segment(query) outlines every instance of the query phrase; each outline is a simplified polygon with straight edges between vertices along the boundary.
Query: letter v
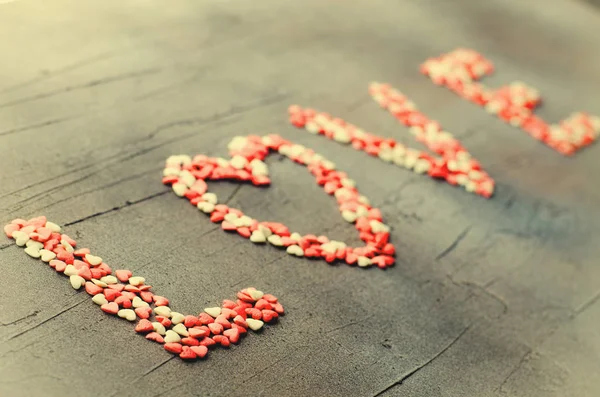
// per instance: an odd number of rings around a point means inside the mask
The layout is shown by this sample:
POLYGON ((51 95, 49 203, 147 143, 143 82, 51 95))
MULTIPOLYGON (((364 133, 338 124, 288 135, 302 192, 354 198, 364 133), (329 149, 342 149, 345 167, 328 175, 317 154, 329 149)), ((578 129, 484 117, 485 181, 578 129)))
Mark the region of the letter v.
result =
POLYGON ((403 124, 410 127, 410 131, 418 140, 440 156, 431 155, 425 152, 407 147, 392 138, 385 138, 365 131, 339 118, 335 118, 328 114, 294 105, 289 108, 290 122, 297 127, 303 127, 310 133, 323 135, 337 142, 351 144, 356 150, 362 150, 387 162, 391 162, 420 174, 426 173, 433 178, 444 179, 450 184, 463 186, 466 191, 475 193, 486 198, 492 197, 494 190, 494 180, 482 169, 480 165, 451 133, 443 130, 438 122, 430 119, 416 108, 415 104, 400 92, 385 84, 371 83, 368 91, 380 105, 391 113, 403 124))

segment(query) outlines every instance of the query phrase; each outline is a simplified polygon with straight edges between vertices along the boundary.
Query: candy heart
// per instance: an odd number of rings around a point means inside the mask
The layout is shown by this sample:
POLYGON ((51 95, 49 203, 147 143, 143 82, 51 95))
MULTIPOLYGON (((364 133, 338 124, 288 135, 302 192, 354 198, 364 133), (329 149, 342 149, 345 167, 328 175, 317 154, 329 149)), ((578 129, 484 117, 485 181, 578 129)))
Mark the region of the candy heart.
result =
MULTIPOLYGON (((170 352, 175 354, 179 354, 182 352, 183 348, 183 347, 181 344, 172 342, 168 342, 164 345, 164 349, 170 352)), ((166 338, 165 337, 165 342, 166 342, 166 338)))
POLYGON ((132 275, 132 272, 129 270, 117 270, 116 269, 115 274, 118 280, 125 283, 126 281, 127 283, 129 279, 132 275))
POLYGON ((67 265, 64 271, 64 274, 67 276, 77 275, 78 274, 78 270, 72 265, 67 265))
POLYGON ((261 299, 264 295, 265 294, 261 291, 254 289, 250 289, 250 288, 246 290, 248 290, 248 294, 255 300, 257 300, 261 299))
POLYGON ((51 232, 55 232, 59 233, 61 231, 61 227, 53 222, 47 221, 45 225, 46 228, 50 229, 51 232))
POLYGON ((169 318, 171 314, 171 309, 167 306, 159 306, 154 309, 154 313, 157 315, 162 316, 169 318))
POLYGON ((264 322, 260 320, 256 320, 251 318, 246 319, 246 320, 248 327, 254 331, 257 331, 263 327, 264 323, 264 322))
POLYGON ((86 254, 85 257, 86 260, 90 265, 95 266, 96 266, 102 263, 102 258, 90 254, 86 254))
POLYGON ((70 282, 71 286, 75 289, 77 289, 81 288, 81 286, 85 284, 86 281, 81 277, 77 275, 71 275, 70 278, 70 282))
POLYGON ((232 329, 225 330, 223 333, 224 336, 228 337, 228 338, 232 343, 236 343, 239 341, 240 335, 240 331, 236 328, 230 328, 232 329))
POLYGON ((122 309, 117 312, 118 316, 125 319, 129 321, 135 321, 137 317, 135 312, 133 310, 129 309, 122 309))
POLYGON ((146 339, 154 341, 158 343, 164 343, 164 339, 159 333, 155 332, 150 332, 150 333, 146 335, 146 339))
POLYGON ((278 318, 278 314, 275 311, 271 310, 262 310, 262 319, 263 321, 268 323, 272 321, 274 319, 278 318))
POLYGON ((108 302, 106 298, 103 294, 98 294, 93 296, 92 301, 97 304, 101 306, 107 304, 108 302))
POLYGON ((138 317, 142 319, 147 319, 151 316, 152 312, 152 309, 149 307, 139 307, 134 310, 138 317))
POLYGON ((15 239, 15 243, 19 246, 25 246, 26 244, 29 240, 29 235, 23 232, 24 231, 18 231, 18 230, 12 232, 12 238, 15 239))
POLYGON ((205 312, 214 318, 216 318, 221 312, 221 308, 219 307, 210 307, 204 309, 205 312))
POLYGON ((212 323, 208 324, 208 327, 211 332, 212 333, 216 335, 220 334, 222 333, 224 329, 223 325, 220 324, 215 322, 216 323, 212 323))
POLYGON ((138 286, 144 284, 145 280, 144 277, 134 276, 136 277, 130 277, 129 279, 129 283, 134 286, 138 286))
MULTIPOLYGON (((108 285, 100 280, 96 279, 91 279, 91 282, 96 285, 103 288, 107 288, 108 286, 108 285)), ((81 269, 80 272, 77 274, 83 277, 80 273, 81 273, 81 269)))
POLYGON ((161 335, 165 335, 166 331, 164 326, 159 322, 152 322, 153 328, 155 332, 161 335))
POLYGON ((119 281, 118 280, 115 276, 109 275, 102 277, 103 278, 99 279, 108 285, 115 284, 119 281))
POLYGON ((220 343, 222 347, 228 347, 230 344, 229 338, 223 335, 215 335, 214 337, 213 335, 213 339, 216 343, 220 343))
POLYGON ((136 297, 138 296, 134 297, 132 301, 132 305, 134 308, 147 307, 149 306, 149 304, 138 297, 136 297))
POLYGON ((107 313, 112 314, 117 314, 119 311, 119 306, 114 302, 109 302, 109 303, 101 305, 101 310, 102 310, 107 313))
MULTIPOLYGON (((85 289, 87 293, 94 296, 103 292, 104 288, 100 287, 89 281, 88 281, 86 282, 85 283, 85 289)), ((83 277, 79 276, 81 279, 83 279, 83 277)))
POLYGON ((191 346, 190 349, 191 350, 196 354, 198 358, 204 358, 208 353, 208 348, 205 346, 191 346))
POLYGON ((187 346, 183 346, 182 348, 182 352, 179 355, 179 357, 185 360, 192 360, 197 358, 197 356, 193 350, 191 350, 191 348, 187 346))
POLYGON ((141 319, 138 323, 135 328, 135 331, 139 333, 145 333, 150 332, 154 330, 152 323, 146 319, 141 319))
POLYGON ((153 297, 154 302, 156 306, 168 306, 169 304, 169 300, 166 298, 161 296, 155 295, 153 297))
POLYGON ((188 331, 189 336, 195 338, 200 338, 206 336, 208 336, 209 333, 205 330, 196 328, 189 328, 188 331))
POLYGON ((121 295, 121 294, 122 293, 117 290, 109 288, 106 288, 103 293, 108 301, 113 301, 121 295))
POLYGON ((172 329, 172 330, 178 334, 185 337, 189 336, 189 334, 187 328, 181 323, 174 325, 172 329))
MULTIPOLYGON (((302 146, 285 140, 277 135, 263 136, 235 137, 228 146, 232 160, 227 160, 199 155, 189 163, 179 163, 174 155, 167 160, 164 183, 171 186, 178 196, 187 198, 202 211, 209 213, 211 221, 221 224, 221 228, 227 231, 234 231, 258 244, 269 241, 273 246, 284 246, 289 254, 299 257, 319 257, 330 262, 344 260, 347 253, 343 251, 332 253, 318 251, 321 242, 309 239, 309 235, 303 236, 297 233, 291 233, 285 225, 272 222, 262 222, 254 220, 237 209, 216 204, 216 197, 208 196, 206 181, 226 179, 242 182, 250 182, 255 186, 264 186, 270 184, 267 167, 263 160, 272 152, 278 152, 296 162, 305 165, 328 194, 335 196, 342 217, 355 225, 360 232, 359 237, 366 243, 364 247, 350 248, 348 252, 363 256, 374 257, 379 255, 390 256, 390 250, 382 251, 384 244, 378 242, 388 239, 389 227, 380 220, 381 213, 371 206, 367 198, 359 193, 354 183, 345 173, 335 170, 335 165, 321 156, 302 146)), ((355 138, 339 126, 332 133, 340 140, 355 138)), ((393 264, 393 258, 385 263, 393 264)))
POLYGON ((45 262, 49 262, 54 259, 56 258, 56 254, 50 250, 42 249, 41 251, 40 249, 41 260, 45 262))
POLYGON ((172 343, 179 342, 181 339, 180 335, 176 332, 172 330, 167 330, 164 339, 166 343, 172 343))
POLYGON ((185 320, 185 316, 183 314, 176 312, 171 312, 171 314, 170 318, 173 324, 177 324, 181 323, 185 320))

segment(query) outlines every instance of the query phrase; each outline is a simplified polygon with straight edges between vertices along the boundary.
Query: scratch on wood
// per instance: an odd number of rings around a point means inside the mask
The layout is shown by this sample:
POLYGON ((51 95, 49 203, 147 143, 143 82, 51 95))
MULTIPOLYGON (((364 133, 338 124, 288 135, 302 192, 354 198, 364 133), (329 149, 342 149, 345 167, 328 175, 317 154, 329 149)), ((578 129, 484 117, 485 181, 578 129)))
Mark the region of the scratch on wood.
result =
POLYGON ((0 136, 5 136, 20 132, 37 129, 56 124, 72 119, 72 117, 64 117, 66 118, 61 118, 50 120, 40 123, 17 128, 1 132, 0 131, 0 136))
POLYGON ((12 336, 8 339, 8 341, 12 340, 27 333, 52 320, 63 314, 68 311, 84 303, 89 301, 89 300, 86 295, 86 298, 62 310, 56 314, 44 320, 30 328, 24 330, 12 336))
POLYGON ((469 232, 471 228, 470 224, 463 230, 451 244, 436 257, 436 261, 439 261, 454 250, 466 236, 469 232))
POLYGON ((156 193, 138 200, 132 201, 128 201, 124 204, 105 211, 98 212, 94 214, 75 220, 65 224, 64 226, 69 226, 77 224, 93 218, 94 218, 111 213, 130 206, 141 203, 166 194, 170 192, 168 191, 164 191, 156 193))
POLYGON ((411 377, 422 369, 429 365, 451 348, 466 332, 470 329, 471 325, 469 325, 458 334, 448 345, 426 362, 423 364, 418 366, 412 370, 401 376, 399 380, 396 381, 384 389, 372 396, 374 397, 378 397, 382 395, 396 386, 401 385, 405 381, 411 377))

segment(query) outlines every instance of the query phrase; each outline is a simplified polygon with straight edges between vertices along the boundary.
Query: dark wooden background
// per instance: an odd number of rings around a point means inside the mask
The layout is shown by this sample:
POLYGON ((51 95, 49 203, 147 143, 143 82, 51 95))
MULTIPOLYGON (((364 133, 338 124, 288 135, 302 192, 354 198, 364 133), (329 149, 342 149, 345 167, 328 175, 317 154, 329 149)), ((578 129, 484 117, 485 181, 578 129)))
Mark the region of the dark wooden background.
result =
MULTIPOLYGON (((128 267, 146 278, 178 311, 196 313, 251 284, 280 297, 289 314, 280 322, 230 350, 216 349, 205 362, 184 363, 133 332, 132 324, 103 314, 84 292, 75 292, 64 279, 5 240, 0 247, 0 396, 387 396, 598 396, 600 364, 600 185, 600 144, 567 159, 419 75, 417 66, 427 58, 463 45, 480 51, 496 63, 498 74, 486 81, 495 87, 519 79, 539 88, 546 101, 539 114, 554 122, 576 109, 600 114, 600 10, 592 4, 574 0, 250 1, 152 0, 56 1, 23 0, 0 5, 0 217, 2 221, 44 214, 115 268, 128 267), (262 247, 225 233, 160 183, 163 160, 172 153, 226 155, 226 143, 235 135, 276 133, 320 151, 353 177, 372 202, 383 211, 399 253, 397 265, 388 271, 356 269, 293 258, 272 247, 262 247), (409 132, 368 98, 367 85, 372 80, 389 82, 407 94, 429 115, 458 136, 497 181, 497 195, 489 201, 411 173, 289 126, 285 108, 293 102, 327 111, 373 131, 414 145, 409 132)), ((325 232, 334 238, 357 242, 354 229, 341 219, 332 201, 303 168, 270 156, 274 186, 264 190, 227 183, 213 183, 210 188, 253 217, 283 221, 299 232, 325 232)))

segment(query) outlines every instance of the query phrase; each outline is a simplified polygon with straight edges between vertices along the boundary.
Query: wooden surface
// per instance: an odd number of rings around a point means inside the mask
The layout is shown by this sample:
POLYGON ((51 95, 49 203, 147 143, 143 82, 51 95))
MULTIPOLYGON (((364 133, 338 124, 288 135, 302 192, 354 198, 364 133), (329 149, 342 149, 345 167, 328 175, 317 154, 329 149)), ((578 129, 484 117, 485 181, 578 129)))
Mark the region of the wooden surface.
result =
MULTIPOLYGON (((0 247, 0 396, 328 396, 598 396, 600 364, 600 243, 600 144, 585 150, 573 158, 565 158, 418 75, 418 65, 428 57, 462 46, 475 48, 496 63, 497 74, 486 82, 494 86, 520 79, 538 88, 546 101, 539 113, 553 123, 576 109, 600 114, 600 12, 593 4, 572 0, 338 1, 309 0, 295 1, 106 0, 101 2, 69 0, 23 0, 0 5, 0 171, 1 221, 44 214, 115 267, 127 267, 143 276, 181 312, 199 312, 251 284, 278 295, 289 312, 280 323, 228 350, 215 350, 206 362, 184 363, 133 332, 132 324, 103 314, 84 292, 74 292, 67 281, 5 240, 0 247), (172 153, 226 155, 226 144, 234 135, 274 132, 316 149, 350 174, 385 216, 399 253, 397 266, 388 271, 358 269, 293 258, 272 247, 262 247, 223 232, 160 183, 163 160, 172 153), (367 96, 367 84, 373 80, 389 82, 412 98, 426 113, 458 136, 497 181, 497 195, 489 201, 403 170, 291 127, 286 120, 286 106, 296 103, 326 111, 378 133, 413 144, 410 134, 367 96)), ((213 183, 215 192, 252 216, 283 221, 299 232, 325 232, 334 238, 357 242, 354 229, 341 219, 332 201, 301 166, 270 156, 273 184, 268 190, 225 183, 213 183)))

